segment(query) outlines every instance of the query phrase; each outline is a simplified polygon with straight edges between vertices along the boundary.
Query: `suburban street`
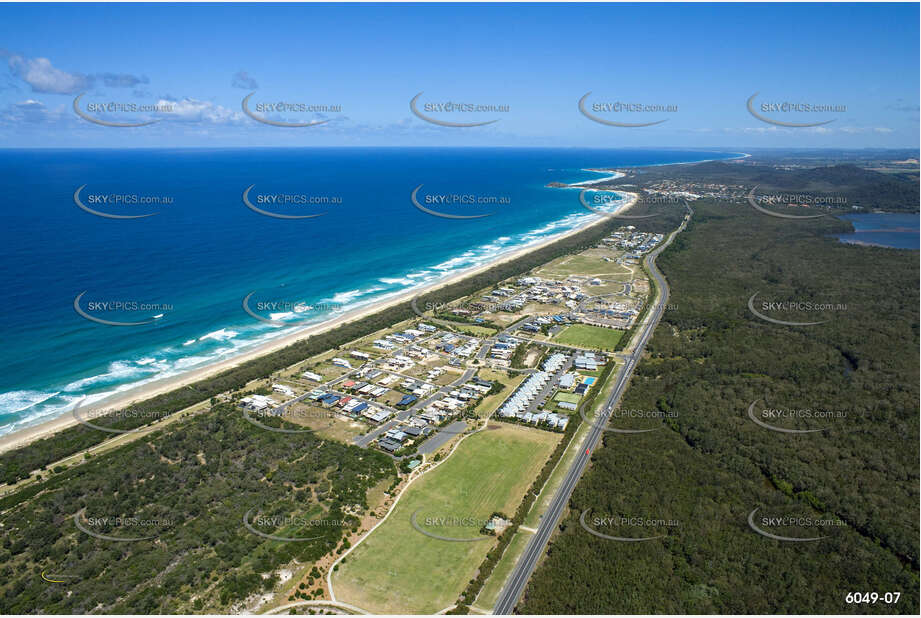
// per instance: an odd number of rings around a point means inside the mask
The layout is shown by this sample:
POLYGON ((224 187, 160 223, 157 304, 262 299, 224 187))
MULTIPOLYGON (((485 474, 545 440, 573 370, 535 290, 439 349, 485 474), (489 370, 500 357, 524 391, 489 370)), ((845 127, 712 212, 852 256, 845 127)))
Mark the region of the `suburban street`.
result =
POLYGON ((660 319, 668 300, 669 292, 666 280, 654 264, 656 258, 686 226, 693 212, 688 205, 688 213, 677 230, 662 244, 646 255, 645 264, 658 285, 659 296, 645 325, 642 329, 632 352, 625 357, 625 362, 616 379, 616 385, 608 399, 604 403, 584 443, 585 447, 575 460, 541 520, 537 532, 533 535, 524 552, 519 559, 501 592, 493 610, 493 614, 511 614, 551 537, 577 483, 590 460, 592 452, 599 442, 611 413, 618 403, 635 366, 644 351, 646 344, 660 319))

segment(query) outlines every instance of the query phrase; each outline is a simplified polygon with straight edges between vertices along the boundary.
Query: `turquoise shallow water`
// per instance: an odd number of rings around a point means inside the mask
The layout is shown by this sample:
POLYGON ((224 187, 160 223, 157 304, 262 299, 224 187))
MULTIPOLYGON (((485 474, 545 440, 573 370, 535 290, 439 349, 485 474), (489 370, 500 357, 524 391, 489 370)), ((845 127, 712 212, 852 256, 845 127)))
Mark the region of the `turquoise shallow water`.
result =
POLYGON ((0 434, 59 415, 85 396, 91 402, 146 381, 172 376, 223 358, 298 327, 447 276, 551 235, 582 225, 592 215, 578 204, 578 191, 547 188, 549 181, 571 182, 600 178, 584 168, 637 166, 738 156, 728 153, 634 150, 532 149, 347 149, 0 151, 0 183, 4 196, 0 279, 7 310, 0 331, 0 434), (251 204, 278 214, 325 213, 312 219, 286 220, 259 215, 243 205, 242 194, 251 185, 251 204), (419 202, 444 214, 492 214, 480 219, 444 219, 416 209, 409 196, 420 184, 419 202), (73 194, 81 186, 80 202, 102 213, 157 215, 128 221, 97 217, 77 207, 73 194), (156 205, 103 203, 103 196, 159 197, 172 201, 156 205), (91 321, 75 312, 74 301, 83 292, 77 307, 108 322, 151 322, 135 326, 110 326, 91 321), (340 200, 320 206, 292 203, 298 196, 340 200), (245 297, 255 315, 284 325, 263 322, 242 309, 245 297), (289 196, 291 203, 271 204, 271 196, 289 196))

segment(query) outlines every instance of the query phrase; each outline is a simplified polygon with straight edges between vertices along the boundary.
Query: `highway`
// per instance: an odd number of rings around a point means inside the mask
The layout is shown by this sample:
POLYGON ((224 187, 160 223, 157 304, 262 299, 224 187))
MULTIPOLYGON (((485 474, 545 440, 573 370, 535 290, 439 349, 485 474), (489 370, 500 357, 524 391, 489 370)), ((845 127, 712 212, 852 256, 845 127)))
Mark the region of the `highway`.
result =
POLYGON ((603 433, 611 413, 618 403, 635 366, 661 317, 668 300, 669 293, 667 282, 655 265, 656 258, 686 226, 694 212, 686 204, 688 212, 678 229, 670 235, 666 241, 647 255, 645 261, 648 270, 656 281, 659 292, 659 297, 631 353, 625 356, 625 362, 617 376, 615 387, 601 409, 584 442, 584 448, 575 460, 541 520, 540 524, 514 568, 501 592, 492 614, 504 615, 511 614, 548 543, 569 501, 571 495, 603 433))

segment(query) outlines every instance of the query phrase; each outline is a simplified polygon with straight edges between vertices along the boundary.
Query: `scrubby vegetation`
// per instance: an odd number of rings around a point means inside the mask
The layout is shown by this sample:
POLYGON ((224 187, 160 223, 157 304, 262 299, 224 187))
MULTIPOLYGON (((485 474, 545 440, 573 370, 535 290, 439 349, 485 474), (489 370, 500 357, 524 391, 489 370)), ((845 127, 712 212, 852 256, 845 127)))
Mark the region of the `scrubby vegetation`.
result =
POLYGON ((38 492, 18 493, 4 499, 0 519, 0 613, 113 613, 117 614, 227 612, 255 593, 271 590, 277 581, 274 571, 294 560, 307 564, 338 548, 349 531, 358 530, 359 516, 367 510, 367 489, 397 476, 393 462, 383 454, 322 440, 311 434, 283 434, 254 427, 230 406, 220 406, 205 414, 184 420, 36 485, 38 492), (73 518, 76 513, 89 531, 118 538, 152 537, 145 540, 122 542, 97 538, 77 529, 73 518), (269 540, 249 531, 244 524, 244 515, 258 532, 309 541, 288 542, 269 540))
POLYGON ((670 302, 625 395, 620 408, 668 413, 661 430, 639 435, 607 434, 573 495, 569 511, 517 609, 523 613, 918 613, 919 457, 918 252, 845 245, 827 237, 844 225, 834 219, 795 223, 761 215, 750 209, 710 202, 697 202, 691 224, 656 262, 671 285, 670 302), (758 290, 772 298, 843 301, 847 308, 825 316, 829 321, 814 327, 781 326, 758 319, 747 309, 748 298, 758 290), (635 544, 608 540, 587 533, 578 522, 585 509, 606 516, 660 518, 677 521, 664 538, 635 544), (748 526, 747 517, 756 506, 766 513, 844 521, 816 542, 784 542, 760 536, 748 526), (765 429, 748 418, 747 409, 756 399, 769 408, 844 412, 832 418, 773 421, 788 428, 826 428, 812 434, 786 434, 765 429), (848 605, 847 592, 902 592, 898 605, 848 605))

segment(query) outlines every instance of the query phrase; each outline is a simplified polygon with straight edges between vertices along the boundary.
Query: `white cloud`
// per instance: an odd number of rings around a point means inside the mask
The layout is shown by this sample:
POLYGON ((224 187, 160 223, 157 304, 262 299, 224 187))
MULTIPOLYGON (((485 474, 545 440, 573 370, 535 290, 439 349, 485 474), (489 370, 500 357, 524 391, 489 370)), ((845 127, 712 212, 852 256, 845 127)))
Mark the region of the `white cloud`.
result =
POLYGON ((166 120, 173 120, 181 122, 198 122, 212 124, 232 124, 241 122, 243 118, 242 113, 236 112, 217 104, 186 97, 180 100, 174 100, 162 98, 156 103, 158 107, 170 108, 169 112, 159 112, 160 117, 166 120))
POLYGON ((8 59, 9 67, 12 73, 30 85, 33 92, 56 94, 74 94, 86 89, 92 85, 93 79, 88 76, 77 73, 71 73, 55 68, 47 58, 38 58, 30 59, 15 55, 11 55, 8 59))
POLYGON ((126 73, 114 73, 108 72, 93 74, 71 73, 54 67, 48 58, 27 58, 20 55, 1 52, 0 56, 6 56, 11 73, 29 85, 33 92, 51 94, 78 94, 91 88, 98 82, 109 88, 132 88, 139 85, 149 83, 147 76, 138 76, 126 73))

